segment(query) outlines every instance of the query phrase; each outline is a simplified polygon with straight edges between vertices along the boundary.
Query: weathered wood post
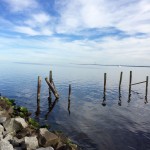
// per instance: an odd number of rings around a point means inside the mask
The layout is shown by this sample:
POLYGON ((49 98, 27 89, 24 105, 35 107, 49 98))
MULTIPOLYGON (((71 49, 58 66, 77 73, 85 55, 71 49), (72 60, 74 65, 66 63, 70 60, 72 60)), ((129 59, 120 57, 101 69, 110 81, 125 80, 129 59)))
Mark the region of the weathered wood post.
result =
POLYGON ((131 91, 132 81, 132 71, 130 71, 130 75, 129 84, 129 89, 128 102, 130 102, 131 95, 131 91))
POLYGON ((71 84, 69 84, 69 88, 68 99, 68 110, 70 116, 70 103, 71 99, 70 101, 71 91, 71 84))
MULTIPOLYGON (((52 82, 52 71, 50 69, 49 76, 49 80, 51 84, 52 82)), ((51 89, 49 87, 49 97, 51 97, 51 89)))
POLYGON ((107 76, 105 72, 104 75, 104 91, 103 95, 104 93, 102 105, 105 106, 106 106, 106 76, 107 76))
POLYGON ((69 84, 69 88, 68 99, 70 99, 71 93, 71 84, 69 84))
POLYGON ((146 78, 146 85, 145 98, 145 103, 148 103, 147 99, 148 91, 148 75, 146 78))
POLYGON ((106 92, 106 73, 104 73, 104 96, 106 92))
POLYGON ((121 89, 122 77, 123 72, 121 72, 120 75, 119 88, 119 98, 118 105, 121 106, 121 89))
POLYGON ((52 75, 52 70, 50 70, 49 79, 49 80, 51 84, 53 80, 52 75))
POLYGON ((56 98, 57 100, 59 97, 59 95, 55 88, 54 89, 52 82, 51 84, 46 76, 45 80, 47 83, 52 92, 56 98))
POLYGON ((37 106, 41 105, 40 104, 40 98, 41 86, 41 78, 42 77, 38 76, 38 81, 37 94, 37 106))
POLYGON ((38 76, 38 80, 37 93, 37 108, 36 115, 38 116, 40 113, 40 99, 41 85, 41 78, 42 77, 38 76))
POLYGON ((121 89, 122 77, 123 72, 121 72, 120 75, 119 87, 119 91, 121 91, 121 89))

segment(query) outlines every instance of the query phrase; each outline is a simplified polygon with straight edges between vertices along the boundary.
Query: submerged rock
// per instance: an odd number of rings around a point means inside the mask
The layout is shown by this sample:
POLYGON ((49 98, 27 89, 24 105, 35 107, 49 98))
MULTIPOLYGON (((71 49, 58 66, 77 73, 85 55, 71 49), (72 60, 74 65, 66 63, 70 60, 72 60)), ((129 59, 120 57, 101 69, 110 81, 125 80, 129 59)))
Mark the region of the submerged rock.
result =
POLYGON ((38 137, 39 145, 43 147, 54 146, 58 144, 59 140, 58 136, 53 133, 49 132, 46 128, 43 128, 39 129, 38 137))

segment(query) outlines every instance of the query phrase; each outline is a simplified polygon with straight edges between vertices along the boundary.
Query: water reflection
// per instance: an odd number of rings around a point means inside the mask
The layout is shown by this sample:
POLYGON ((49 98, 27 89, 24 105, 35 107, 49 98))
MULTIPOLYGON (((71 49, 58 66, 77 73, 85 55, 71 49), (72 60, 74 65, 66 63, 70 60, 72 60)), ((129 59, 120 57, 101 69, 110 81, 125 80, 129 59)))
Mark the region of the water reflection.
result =
POLYGON ((70 116, 70 104, 71 98, 70 100, 71 96, 71 84, 69 84, 69 88, 68 97, 68 112, 70 116))
MULTIPOLYGON (((149 105, 143 105, 144 101, 144 90, 142 85, 136 86, 134 90, 140 91, 140 95, 133 92, 128 97, 128 79, 129 81, 128 72, 131 71, 127 68, 121 68, 101 67, 90 68, 85 66, 81 68, 73 66, 69 67, 57 67, 53 66, 54 73, 56 74, 56 81, 55 83, 61 96, 58 104, 53 98, 47 101, 48 91, 46 85, 42 84, 41 97, 43 100, 37 108, 37 114, 41 123, 45 122, 51 125, 54 129, 61 130, 81 145, 86 150, 88 149, 95 150, 101 149, 106 150, 127 150, 131 149, 142 150, 150 149, 150 125, 149 127, 150 121, 149 117, 150 113, 150 109, 149 105), (106 72, 110 75, 108 79, 108 93, 103 95, 103 73, 106 72), (122 84, 123 90, 118 94, 118 82, 119 74, 121 70, 124 72, 124 78, 122 84), (74 100, 72 104, 72 98, 70 100, 66 98, 68 90, 68 83, 72 83, 74 87, 72 95, 74 100), (102 94, 103 106, 109 105, 103 109, 102 108, 101 101, 99 106, 99 94, 102 94), (128 100, 133 102, 127 108, 126 104, 128 100), (82 132, 86 136, 80 136, 82 132), (71 112, 71 117, 67 114, 71 112), (45 116, 49 120, 44 120, 45 116), (66 106, 68 107, 68 111, 66 111, 66 106), (121 104, 120 108, 117 103, 121 104), (44 107, 47 106, 48 110, 44 107), (52 115, 49 118, 48 115, 52 115)), ((39 66, 21 65, 13 69, 6 67, 1 68, 0 81, 0 92, 5 95, 15 98, 17 103, 27 107, 31 112, 35 112, 36 104, 36 98, 37 82, 36 77, 40 74, 43 78, 49 69, 49 66, 39 66), (10 71, 12 71, 11 76, 10 75, 10 71), (17 80, 11 80, 15 78, 17 80)), ((131 68, 137 76, 134 77, 134 80, 141 80, 145 75, 150 74, 149 69, 145 69, 131 68)), ((150 96, 150 92, 148 92, 148 97, 150 96)), ((145 102, 149 98, 145 98, 145 102)))
POLYGON ((71 111, 70 110, 70 103, 71 101, 68 97, 68 112, 70 116, 71 111))
POLYGON ((102 105, 102 106, 106 106, 106 93, 104 92, 103 100, 102 105))
POLYGON ((45 120, 47 120, 48 117, 50 113, 51 113, 55 106, 58 101, 57 97, 53 102, 51 97, 48 97, 49 106, 48 111, 45 116, 45 120))
POLYGON ((119 98, 118 105, 121 106, 121 99, 122 95, 121 97, 121 91, 119 89, 119 98))

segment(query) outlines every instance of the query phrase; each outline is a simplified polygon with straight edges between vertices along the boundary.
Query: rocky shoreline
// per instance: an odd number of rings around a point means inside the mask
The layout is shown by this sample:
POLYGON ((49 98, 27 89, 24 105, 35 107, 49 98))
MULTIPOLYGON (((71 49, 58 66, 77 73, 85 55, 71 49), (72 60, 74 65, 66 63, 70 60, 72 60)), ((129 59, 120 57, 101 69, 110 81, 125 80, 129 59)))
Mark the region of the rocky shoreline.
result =
POLYGON ((40 127, 40 126, 36 121, 29 117, 31 115, 28 110, 24 107, 16 106, 14 100, 9 99, 5 97, 0 96, 0 150, 79 150, 80 148, 75 144, 67 137, 62 133, 56 131, 54 132, 49 131, 46 127, 40 127))

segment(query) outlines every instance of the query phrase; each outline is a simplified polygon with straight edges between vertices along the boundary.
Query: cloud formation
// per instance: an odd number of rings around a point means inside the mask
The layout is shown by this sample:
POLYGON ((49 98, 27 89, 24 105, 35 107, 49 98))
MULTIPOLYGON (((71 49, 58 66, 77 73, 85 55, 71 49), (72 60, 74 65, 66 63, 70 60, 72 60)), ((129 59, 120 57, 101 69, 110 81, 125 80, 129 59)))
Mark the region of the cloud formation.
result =
MULTIPOLYGON (((24 1, 16 0, 1 0, 2 4, 0 7, 0 43, 6 43, 3 41, 10 41, 6 44, 2 44, 1 48, 7 51, 11 49, 19 53, 21 50, 23 54, 26 48, 30 50, 29 55, 35 55, 39 58, 42 57, 45 62, 47 57, 53 56, 54 60, 61 61, 61 57, 65 62, 95 63, 93 62, 108 64, 112 63, 119 64, 138 64, 140 60, 144 64, 148 64, 150 59, 150 41, 150 5, 149 0, 117 0, 119 1, 107 0, 59 0, 56 1, 52 0, 45 1, 29 0, 24 1), (18 44, 18 41, 22 42, 24 44, 18 44), (34 50, 38 48, 38 52, 34 50), (128 61, 125 59, 128 58, 128 61)), ((39 59, 30 59, 33 61, 37 61, 39 59)))

